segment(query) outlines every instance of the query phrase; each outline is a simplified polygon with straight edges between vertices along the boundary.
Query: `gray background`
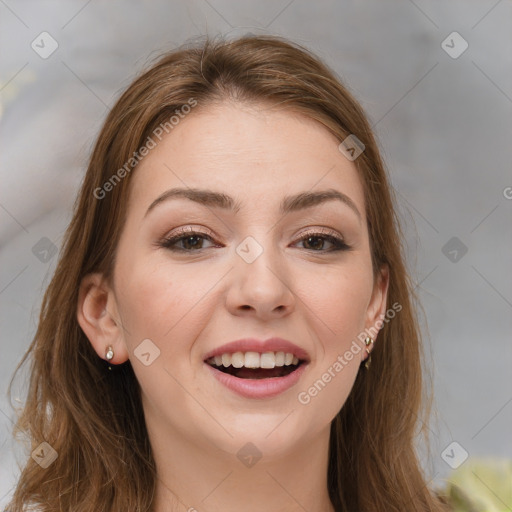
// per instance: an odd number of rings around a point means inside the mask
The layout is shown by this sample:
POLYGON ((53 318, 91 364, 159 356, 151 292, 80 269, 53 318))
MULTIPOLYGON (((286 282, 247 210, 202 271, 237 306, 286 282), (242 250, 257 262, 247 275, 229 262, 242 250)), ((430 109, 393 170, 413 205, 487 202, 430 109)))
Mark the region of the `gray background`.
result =
MULTIPOLYGON (((4 393, 15 367, 35 333, 41 298, 58 259, 49 252, 45 260, 38 248, 50 241, 59 248, 89 151, 108 109, 149 58, 204 33, 234 36, 251 32, 284 35, 312 49, 339 73, 365 108, 375 128, 399 202, 398 206, 405 226, 408 262, 424 308, 423 325, 433 380, 438 420, 432 423, 432 456, 423 463, 437 484, 451 471, 441 454, 455 440, 455 459, 462 459, 462 448, 472 456, 512 456, 511 315, 512 299, 511 238, 512 178, 510 171, 512 122, 512 2, 504 0, 424 1, 217 1, 61 1, 47 2, 0 0, 0 132, 1 136, 0 243, 0 294, 2 345, 0 375, 0 503, 5 504, 17 476, 16 457, 21 461, 23 450, 10 437, 14 414, 4 393), (48 31, 60 46, 51 56, 44 60, 30 46, 42 31, 48 31), (454 30, 470 45, 458 58, 452 58, 441 45, 454 30)), ((453 36, 446 41, 455 52, 463 47, 453 36)), ((19 382, 14 396, 22 396, 26 386, 19 382)))

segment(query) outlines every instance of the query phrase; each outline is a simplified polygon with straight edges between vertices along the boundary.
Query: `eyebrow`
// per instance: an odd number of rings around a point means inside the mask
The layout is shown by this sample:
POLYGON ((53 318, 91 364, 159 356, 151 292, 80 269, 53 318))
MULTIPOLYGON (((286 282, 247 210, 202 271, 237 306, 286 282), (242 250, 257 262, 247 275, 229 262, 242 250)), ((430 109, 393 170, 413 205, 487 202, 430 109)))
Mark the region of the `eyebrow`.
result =
MULTIPOLYGON (((174 188, 164 192, 151 203, 144 216, 146 217, 156 206, 168 200, 180 198, 185 198, 208 207, 214 207, 232 211, 236 213, 240 210, 241 204, 230 196, 213 190, 193 188, 174 188)), ((360 222, 362 217, 353 200, 345 194, 335 189, 329 189, 321 191, 315 192, 308 191, 285 197, 281 203, 280 208, 280 213, 285 214, 316 206, 328 201, 337 200, 348 206, 357 216, 360 222)))

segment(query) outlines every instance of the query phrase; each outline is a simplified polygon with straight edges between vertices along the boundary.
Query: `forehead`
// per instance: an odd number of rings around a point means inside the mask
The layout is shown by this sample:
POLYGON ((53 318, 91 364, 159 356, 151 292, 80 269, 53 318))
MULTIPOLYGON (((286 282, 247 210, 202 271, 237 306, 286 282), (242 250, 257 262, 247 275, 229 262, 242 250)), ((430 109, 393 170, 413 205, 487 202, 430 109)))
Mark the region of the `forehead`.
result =
POLYGON ((302 115, 260 104, 243 104, 227 102, 203 108, 199 107, 183 118, 143 159, 134 172, 130 189, 129 210, 136 211, 138 216, 142 215, 155 198, 166 190, 176 187, 209 188, 237 198, 243 208, 277 208, 283 196, 300 192, 334 188, 351 197, 364 217, 364 195, 362 183, 354 164, 345 158, 338 149, 339 140, 319 123, 302 115))

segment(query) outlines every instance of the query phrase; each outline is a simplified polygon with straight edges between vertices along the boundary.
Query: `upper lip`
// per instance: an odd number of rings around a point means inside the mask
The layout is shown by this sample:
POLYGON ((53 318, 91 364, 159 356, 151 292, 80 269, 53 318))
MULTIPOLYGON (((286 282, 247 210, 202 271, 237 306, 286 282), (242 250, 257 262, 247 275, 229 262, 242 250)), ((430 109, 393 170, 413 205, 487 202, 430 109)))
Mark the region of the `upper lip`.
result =
POLYGON ((285 339, 277 337, 273 337, 265 340, 261 340, 254 338, 246 338, 233 341, 218 347, 205 354, 204 361, 206 361, 212 357, 224 354, 232 354, 238 352, 256 352, 260 353, 269 352, 280 352, 291 353, 300 360, 309 362, 310 358, 306 350, 285 339))

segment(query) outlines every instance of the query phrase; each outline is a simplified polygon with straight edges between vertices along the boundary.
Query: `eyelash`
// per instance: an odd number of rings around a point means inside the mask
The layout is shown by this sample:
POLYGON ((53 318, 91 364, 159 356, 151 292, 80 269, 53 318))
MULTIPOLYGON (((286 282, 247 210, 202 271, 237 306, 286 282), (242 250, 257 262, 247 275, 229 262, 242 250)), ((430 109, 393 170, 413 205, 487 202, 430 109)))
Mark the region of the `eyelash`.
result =
MULTIPOLYGON (((202 248, 194 250, 172 247, 175 243, 193 236, 203 238, 213 243, 215 242, 210 235, 187 228, 188 229, 183 229, 171 237, 162 239, 158 244, 160 246, 174 252, 190 253, 203 251, 208 248, 202 248)), ((345 251, 352 249, 342 239, 337 236, 320 232, 307 232, 297 241, 300 242, 304 241, 310 238, 319 238, 324 239, 333 244, 334 248, 327 250, 304 249, 309 251, 319 253, 345 251)))

